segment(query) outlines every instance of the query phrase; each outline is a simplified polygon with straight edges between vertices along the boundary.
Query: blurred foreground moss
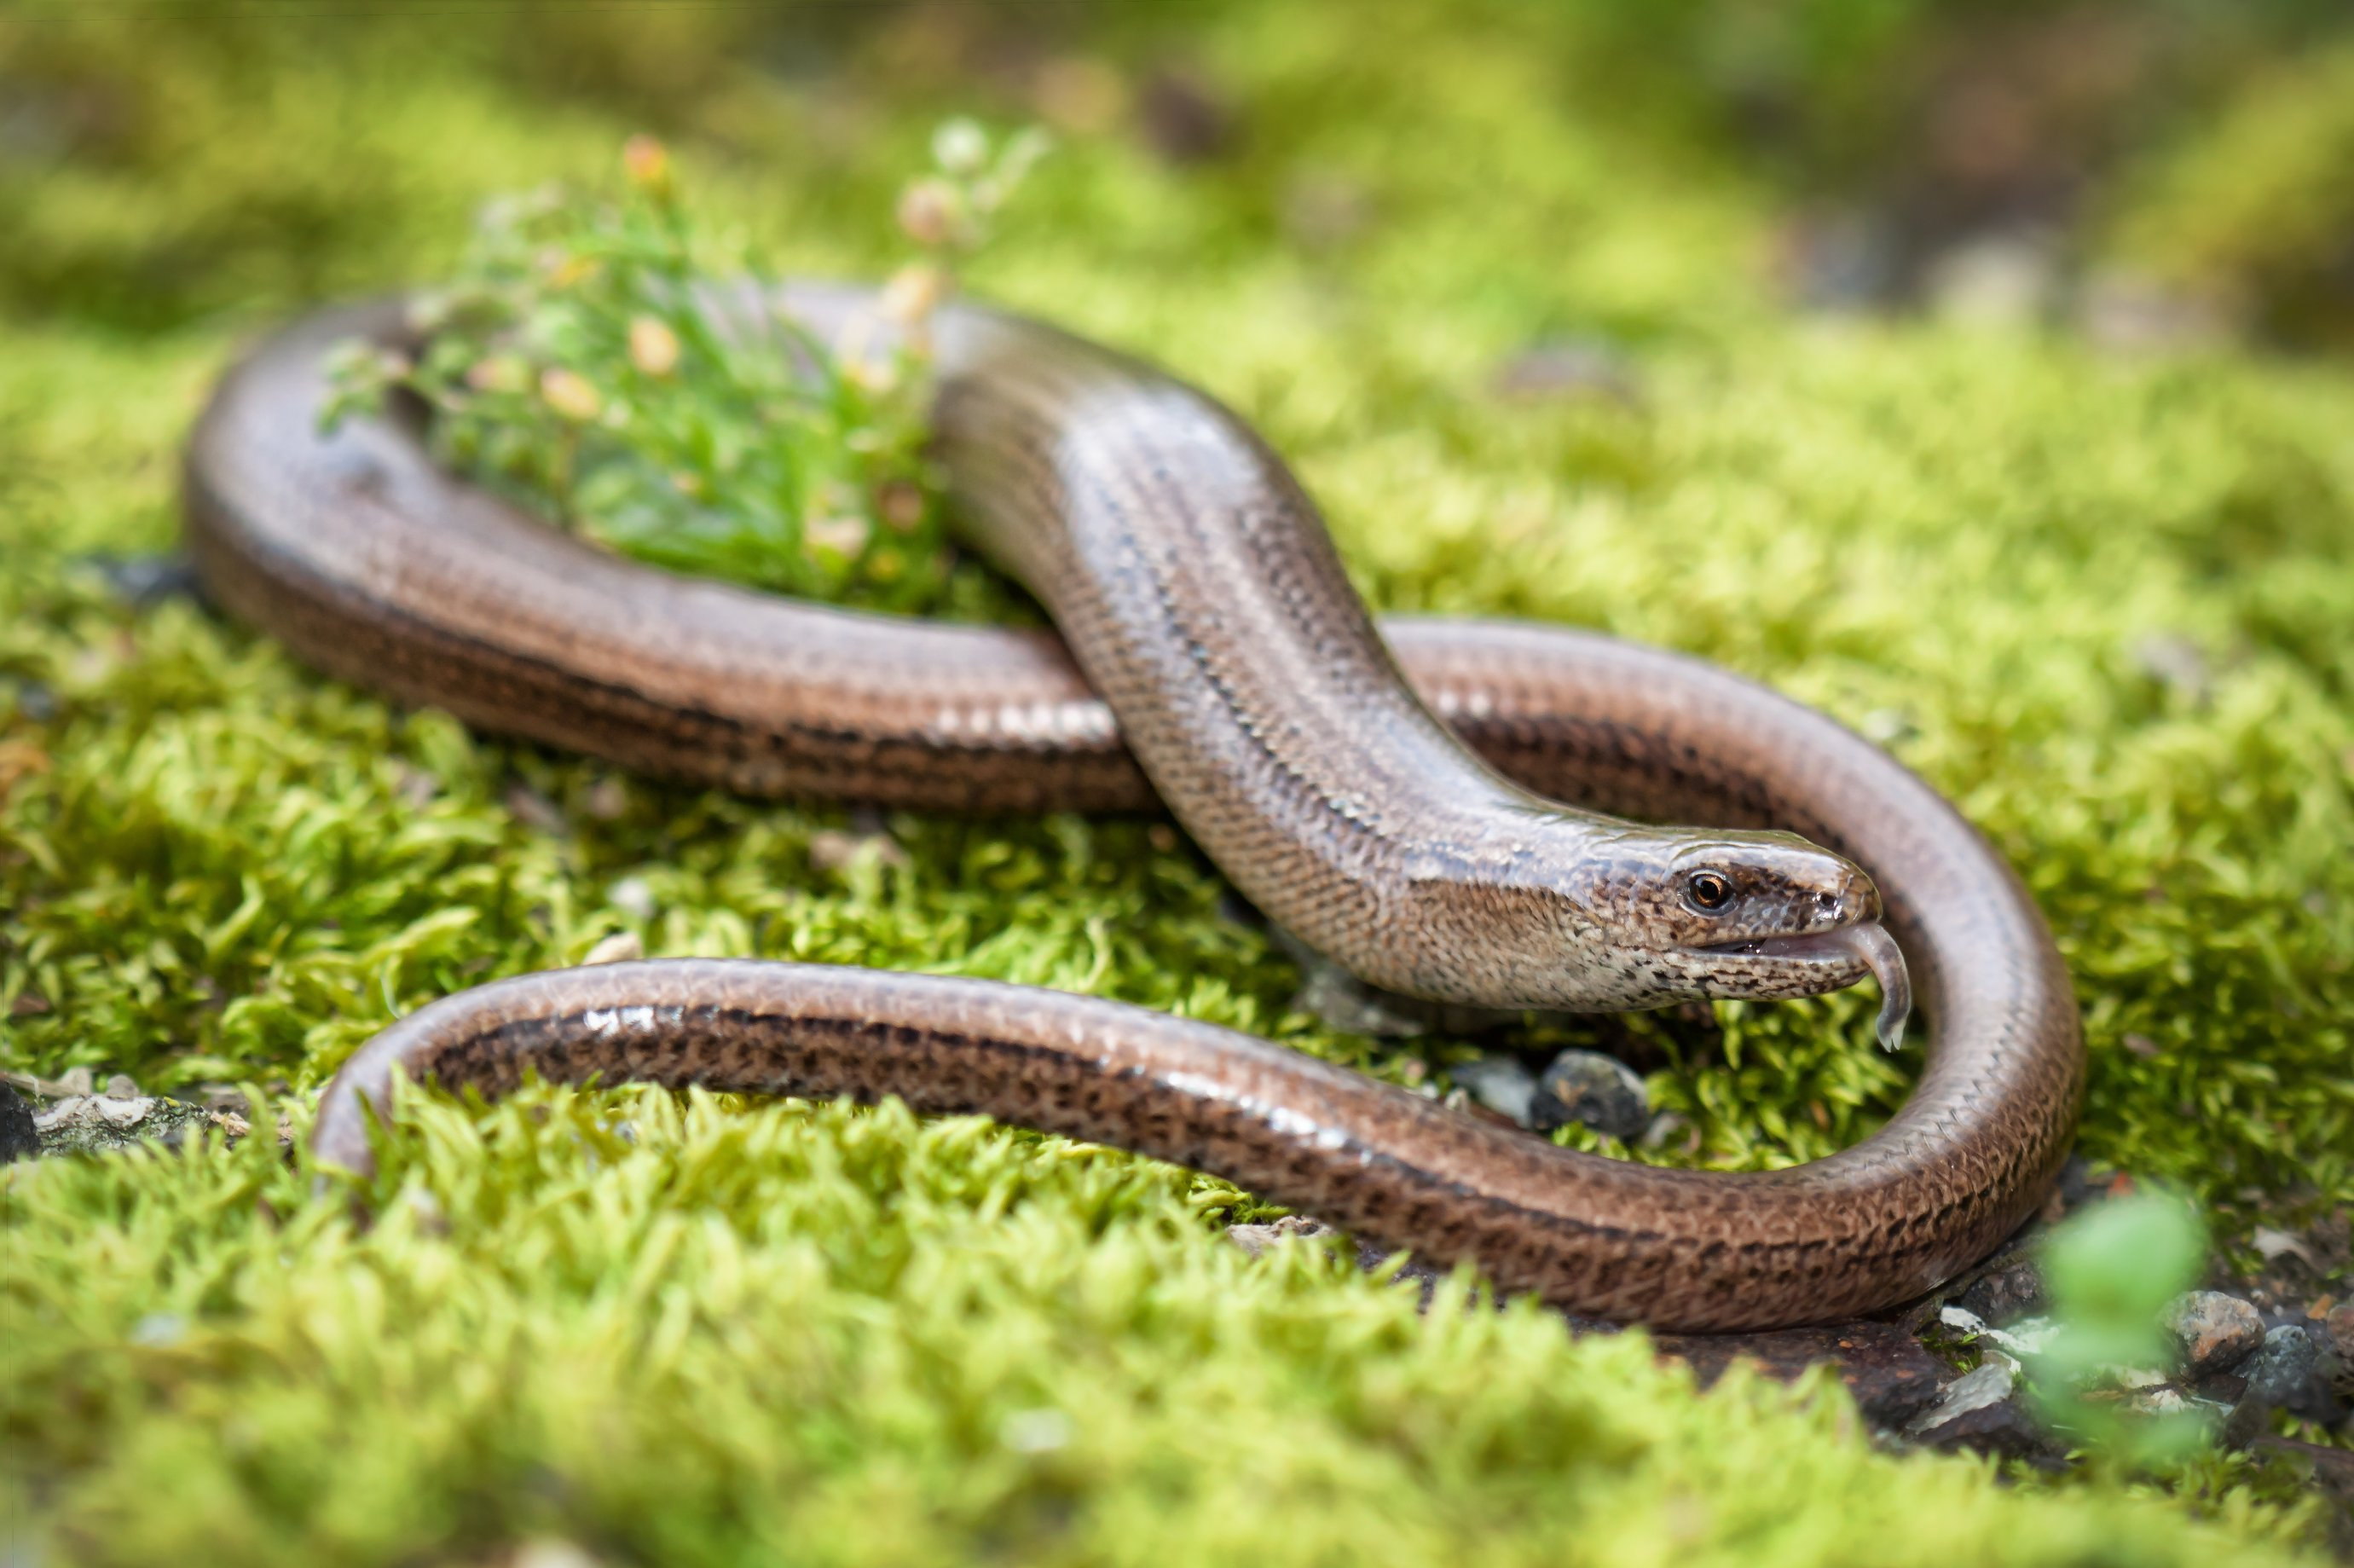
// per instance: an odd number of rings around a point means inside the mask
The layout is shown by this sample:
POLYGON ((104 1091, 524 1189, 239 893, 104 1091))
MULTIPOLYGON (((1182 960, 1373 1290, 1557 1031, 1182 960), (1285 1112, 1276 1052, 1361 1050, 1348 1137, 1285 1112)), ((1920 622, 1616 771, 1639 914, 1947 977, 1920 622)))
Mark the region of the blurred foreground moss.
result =
POLYGON ((1530 1302, 1496 1313, 1449 1287, 1428 1311, 1314 1245, 1292 1243, 1261 1263, 1204 1234, 1200 1215, 1226 1195, 1161 1167, 960 1119, 649 1096, 534 1095, 482 1116, 423 1106, 389 1142, 366 1228, 267 1146, 14 1169, 0 1196, 16 1251, 2 1430, 74 1468, 70 1481, 11 1466, 12 1486, 46 1483, 57 1545, 76 1561, 154 1563, 200 1541, 215 1561, 493 1561, 519 1541, 563 1540, 605 1562, 1436 1563, 1477 1541, 1483 1559, 1511 1563, 2109 1563, 2286 1560, 2256 1539, 2284 1524, 2229 1497, 2199 1526, 2145 1498, 2025 1496, 1967 1459, 1900 1460, 1877 1452, 1827 1381, 1791 1390, 1737 1374, 1704 1399, 1632 1337, 1573 1342, 1530 1302))
MULTIPOLYGON (((2200 1193, 2224 1239, 2354 1202, 2354 381, 2233 355, 2120 361, 2043 337, 1784 319, 1760 265, 1774 217, 1754 183, 1686 138, 1564 90, 1550 32, 1468 29, 1445 7, 1398 6, 1376 32, 1342 6, 1211 10, 1187 45, 1245 118, 1224 162, 1172 165, 1113 118, 1040 169, 972 288, 1154 355, 1232 401, 1301 468, 1364 588, 1384 606, 1560 619, 1688 649, 1775 683, 1862 727, 1948 792, 2014 861, 2051 916, 2080 984, 2094 1067, 2085 1152, 2200 1193), (1500 360, 1560 340, 1603 346, 1628 392, 1511 401, 1490 390, 1500 360)), ((2158 1499, 2111 1478, 1996 1485, 1975 1461, 1874 1456, 1840 1395, 1741 1387, 1699 1401, 1627 1343, 1575 1344, 1532 1310, 1429 1316, 1316 1255, 1254 1268, 1214 1234, 1236 1195, 1137 1160, 955 1121, 628 1096, 550 1097, 477 1117, 435 1107, 396 1139, 369 1230, 268 1147, 11 1170, 0 1192, 0 1472, 9 1508, 72 1560, 481 1560, 543 1534, 617 1560, 1428 1561, 2158 1562, 2261 1557, 2306 1525, 2262 1475, 2220 1459, 2158 1499)), ((914 21, 837 39, 815 78, 752 57, 664 56, 698 82, 684 99, 588 71, 557 91, 490 38, 210 22, 27 30, 4 15, 13 69, 38 55, 58 150, 0 152, 0 1065, 129 1071, 150 1089, 315 1083, 398 1012, 486 977, 571 960, 616 928, 659 954, 763 954, 963 972, 1085 990, 1226 1022, 1403 1078, 1444 1063, 1332 1034, 1288 1010, 1297 976, 1163 823, 863 820, 670 788, 389 710, 183 601, 129 606, 90 557, 168 548, 178 440, 241 335, 318 296, 442 276, 482 196, 602 168, 628 132, 660 120, 696 185, 791 270, 872 272, 894 258, 875 219, 943 111, 960 107, 914 21)), ((1645 1157, 1756 1168, 1852 1142, 1898 1103, 1918 1058, 1879 1059, 1857 998, 1635 1024, 1660 1055, 1653 1095, 1690 1132, 1645 1157)), ((1152 63, 1119 34, 1056 39, 1057 63, 1134 87, 1152 63)))

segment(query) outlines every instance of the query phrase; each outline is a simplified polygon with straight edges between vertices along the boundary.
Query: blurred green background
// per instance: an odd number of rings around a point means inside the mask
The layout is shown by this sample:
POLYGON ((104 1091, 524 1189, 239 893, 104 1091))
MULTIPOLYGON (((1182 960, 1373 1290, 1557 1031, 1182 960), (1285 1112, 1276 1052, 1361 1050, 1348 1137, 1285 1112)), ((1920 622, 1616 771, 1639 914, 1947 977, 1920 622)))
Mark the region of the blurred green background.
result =
MULTIPOLYGON (((1463 1042, 1374 1044, 1295 1011, 1293 965, 1221 906, 1218 877, 1161 823, 866 819, 674 789, 383 707, 124 569, 173 546, 175 452, 210 381, 250 337, 312 302, 444 275, 481 201, 548 179, 610 186, 627 135, 663 136, 700 212, 787 270, 878 274, 902 257, 890 202, 948 114, 1056 134, 970 287, 1161 359, 1243 410, 1301 471, 1364 591, 1384 607, 1557 619, 1690 650, 1766 679, 1853 723, 1947 791, 2021 868, 2077 976, 2093 1067, 2086 1156, 2196 1192, 2235 1267, 2260 1227, 2296 1236, 2342 1296, 2354 1157, 2354 21, 2323 3, 1346 4, 17 4, 0 24, 0 1068, 130 1074, 151 1091, 302 1093, 392 1015, 487 976, 571 961, 617 930, 648 948, 917 967, 1083 989, 1255 1030, 1408 1083, 1442 1075, 1463 1042)), ((620 1095, 423 1114, 389 1150, 370 1227, 268 1148, 10 1166, 0 1188, 0 1482, 17 1561, 1020 1562, 2211 1562, 2317 1546, 2328 1513, 2294 1473, 2222 1456, 2151 1482, 1876 1452, 1839 1395, 1742 1383, 1702 1399, 1629 1343, 1573 1342, 1537 1311, 1431 1315, 1308 1248, 1254 1264, 1218 1235, 1246 1197, 1141 1160, 962 1121, 620 1095)), ((1599 1023, 1576 1034, 1630 1053, 1674 1131, 1639 1158, 1755 1169, 1851 1143, 1899 1102, 1919 1058, 1879 1059, 1857 997, 1599 1023)))

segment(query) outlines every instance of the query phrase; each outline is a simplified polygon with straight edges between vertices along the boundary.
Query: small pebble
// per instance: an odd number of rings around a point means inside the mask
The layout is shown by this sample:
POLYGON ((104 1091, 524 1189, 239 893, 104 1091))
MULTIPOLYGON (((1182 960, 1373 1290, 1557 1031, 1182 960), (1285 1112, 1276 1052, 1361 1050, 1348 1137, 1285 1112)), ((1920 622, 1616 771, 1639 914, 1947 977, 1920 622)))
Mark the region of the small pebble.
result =
POLYGON ((1954 246, 1936 257, 1927 267, 1922 285, 1930 311, 1945 320, 1980 327, 2018 328, 2033 324, 2051 312, 2059 284, 2058 258, 2051 245, 2029 234, 1997 234, 1954 246))
POLYGON ((906 852, 886 832, 854 832, 826 828, 811 833, 809 844, 810 861, 815 869, 830 872, 841 871, 864 855, 871 855, 878 863, 903 868, 911 863, 906 852))
POLYGON ((1946 1386, 1936 1402, 1913 1419, 1905 1430, 1908 1436, 1933 1441, 1935 1429, 1959 1417, 2009 1398, 2017 1383, 2017 1363, 2007 1357, 1996 1355, 1946 1386))
POLYGON ((552 835, 560 835, 568 832, 569 824, 561 810, 545 796, 520 780, 510 782, 504 792, 504 802, 511 815, 525 825, 552 835))
POLYGON ((2214 676, 2206 654, 2197 642, 2179 633, 2158 632, 2146 635, 2134 645, 2134 657, 2146 674, 2194 703, 2203 706, 2211 695, 2214 676))
POLYGON ((639 960, 644 957, 643 943, 635 931, 622 931, 610 934, 597 942, 579 961, 583 967, 639 960))
POLYGON ((1272 1223, 1233 1225, 1225 1234, 1228 1240, 1253 1257, 1259 1257, 1282 1240, 1293 1236, 1316 1237, 1332 1234, 1331 1228, 1312 1220, 1294 1215, 1282 1218, 1272 1223))
POLYGON ((2264 1417, 2273 1409, 2284 1409, 2299 1415, 2326 1419, 2334 1402, 2330 1399, 2320 1339, 2299 1325, 2284 1324, 2267 1331, 2258 1351, 2239 1369, 2247 1385, 2225 1431, 2226 1441, 2241 1445, 2264 1429, 2264 1417))
POLYGON ((625 815, 629 808, 630 798, 627 787, 620 779, 609 777, 598 779, 587 791, 586 807, 588 814, 597 821, 608 822, 614 821, 625 815))
POLYGON ((1295 944, 1278 930, 1277 934, 1300 964, 1302 982, 1290 1004, 1293 1009, 1311 1014, 1337 1031, 1382 1038, 1416 1038, 1429 1032, 1426 1021, 1390 1003, 1387 994, 1364 984, 1341 966, 1295 944))
POLYGON ((1510 1055, 1490 1054, 1447 1069, 1455 1085, 1466 1090, 1473 1099, 1522 1127, 1532 1127, 1532 1100, 1537 1091, 1537 1079, 1521 1061, 1510 1055))
POLYGON ((110 1088, 110 1093, 81 1101, 86 1112, 116 1128, 132 1128, 144 1121, 155 1106, 155 1101, 138 1096, 122 1097, 113 1094, 110 1088))
POLYGON ((1962 1449, 2013 1458, 2040 1459, 2051 1457, 2058 1446, 2019 1398, 2019 1366, 2010 1357, 1991 1351, 1984 1364, 1949 1383, 1936 1403, 1906 1425, 1905 1436, 1925 1446, 1944 1449, 1962 1449))
POLYGON ((2014 1358, 2031 1356, 2047 1349, 2058 1333, 2058 1326, 2049 1318, 2034 1317, 2020 1319, 2002 1328, 1991 1327, 1966 1308, 1948 1304, 1941 1308, 1937 1317, 1943 1326, 1975 1340, 1982 1338, 2014 1358))
POLYGON ((509 1568, 599 1568, 599 1560, 576 1543, 558 1538, 543 1538, 528 1541, 517 1546, 509 1561, 509 1568))
POLYGON ((12 1087, 0 1084, 0 1164, 35 1157, 39 1153, 39 1139, 30 1105, 12 1087))
POLYGON ((2046 1304, 2044 1283, 2039 1269, 2031 1257, 2016 1257, 1992 1269, 1967 1287, 1956 1299, 1958 1304, 1988 1323, 2001 1325, 2042 1309, 2046 1304))
POLYGON ((144 1316, 134 1325, 130 1337, 133 1343, 150 1348, 166 1348, 175 1344, 185 1338, 187 1325, 185 1318, 178 1314, 167 1312, 155 1312, 144 1316))
POLYGON ((1648 1097, 1641 1078, 1615 1058, 1595 1052, 1573 1049, 1561 1052, 1543 1072, 1530 1107, 1531 1126, 1543 1132, 1575 1122, 1607 1136, 1630 1140, 1641 1136, 1650 1121, 1648 1097))
POLYGON ((2252 1242, 2267 1264, 2276 1263, 2285 1256, 2294 1256, 2310 1269, 2318 1270, 2315 1258, 2304 1240, 2289 1233, 2268 1227, 2260 1227, 2253 1234, 2252 1242))
POLYGON ((655 900, 650 886, 641 876, 627 876, 617 880, 608 888, 607 900, 613 907, 639 921, 651 919, 655 911, 655 900))
POLYGON ((1072 1434, 1072 1426, 1068 1417, 1061 1411, 1049 1408, 1016 1412, 1006 1417, 1001 1428, 1001 1440, 1005 1447, 1015 1453, 1036 1454, 1055 1451, 1068 1446, 1072 1434))
POLYGON ((2200 1290, 2180 1295, 2168 1307, 2164 1321, 2182 1346, 2187 1372, 2195 1378, 2228 1371, 2238 1365, 2264 1340, 2264 1330, 2260 1316, 2250 1302, 2219 1291, 2200 1290))

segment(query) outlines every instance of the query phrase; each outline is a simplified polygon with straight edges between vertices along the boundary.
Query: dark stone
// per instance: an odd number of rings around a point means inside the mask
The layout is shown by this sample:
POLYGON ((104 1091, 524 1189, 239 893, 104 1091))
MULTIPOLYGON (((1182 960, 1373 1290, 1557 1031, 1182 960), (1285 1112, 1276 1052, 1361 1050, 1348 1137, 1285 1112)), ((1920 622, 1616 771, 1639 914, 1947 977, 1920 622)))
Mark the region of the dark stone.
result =
POLYGON ((1956 1304, 1972 1312, 1988 1324, 1999 1326, 2042 1310, 2047 1300, 2043 1278, 2031 1256, 2017 1253, 1988 1269, 1956 1298, 1956 1304))
POLYGON ((0 1083, 0 1164, 37 1156, 40 1147, 31 1106, 11 1086, 0 1083))
POLYGON ((2328 1386, 2334 1356, 2327 1354, 2321 1335, 2304 1324, 2283 1324, 2265 1332, 2262 1345, 2239 1370, 2246 1383, 2245 1392, 2225 1425, 2226 1442, 2243 1446, 2263 1430, 2264 1416, 2274 1408, 2330 1425, 2346 1414, 2328 1386))
POLYGON ((1545 1068, 1530 1100, 1530 1119, 1536 1131, 1548 1132, 1569 1124, 1582 1124, 1600 1133, 1629 1141, 1640 1137, 1649 1126, 1650 1113, 1643 1081, 1620 1061, 1596 1052, 1574 1049, 1562 1051, 1545 1068))
POLYGON ((134 610, 146 611, 171 599, 180 597, 202 599, 201 583, 190 557, 179 553, 125 556, 94 555, 86 558, 118 599, 134 610))
POLYGON ((1791 1381, 1814 1364, 1831 1364, 1867 1419, 1882 1427, 1900 1427, 1937 1398, 1944 1368, 1911 1334, 1896 1325, 1860 1319, 1844 1325, 1741 1334, 1659 1334, 1653 1339, 1661 1354, 1685 1361, 1702 1388, 1711 1385, 1736 1361, 1745 1361, 1776 1380, 1791 1381))

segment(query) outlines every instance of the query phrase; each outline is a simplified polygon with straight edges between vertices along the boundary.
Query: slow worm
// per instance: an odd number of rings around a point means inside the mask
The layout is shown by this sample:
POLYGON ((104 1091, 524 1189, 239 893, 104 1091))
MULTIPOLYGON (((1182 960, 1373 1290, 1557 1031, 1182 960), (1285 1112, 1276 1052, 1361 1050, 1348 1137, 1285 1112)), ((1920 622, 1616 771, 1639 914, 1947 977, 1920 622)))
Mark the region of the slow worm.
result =
MULTIPOLYGON (((2036 1208, 2067 1150, 2082 1097, 2083 1056, 2069 978, 2036 907, 2002 858, 1935 792, 1868 742, 1804 706, 1698 661, 1564 628, 1369 616, 1298 482, 1248 427, 1204 395, 1150 366, 1027 320, 960 304, 938 323, 937 445, 969 537, 1044 603, 1061 635, 862 615, 675 577, 599 552, 434 467, 411 423, 366 418, 322 433, 325 350, 348 336, 402 340, 397 302, 323 312, 273 337, 226 376, 193 435, 185 468, 187 537, 215 597, 326 672, 493 730, 747 792, 964 811, 1167 809, 1269 918, 1376 985, 1437 1001, 1506 1007, 1633 1008, 1703 996, 1799 996, 1877 977, 1887 1042, 1916 997, 1933 1029, 1921 1082, 1880 1133, 1824 1160, 1760 1174, 1669 1171, 1572 1152, 1257 1039, 1105 1001, 978 980, 752 961, 655 961, 516 977, 429 1004, 364 1045, 329 1088, 313 1133, 322 1160, 367 1169, 366 1107, 383 1107, 394 1071, 498 1091, 525 1075, 904 1100, 1103 1141, 1219 1174, 1361 1234, 1591 1314, 1694 1330, 1829 1321, 1914 1298, 1988 1251, 2036 1208)), ((838 338, 869 297, 834 285, 794 285, 781 306, 838 338)))

